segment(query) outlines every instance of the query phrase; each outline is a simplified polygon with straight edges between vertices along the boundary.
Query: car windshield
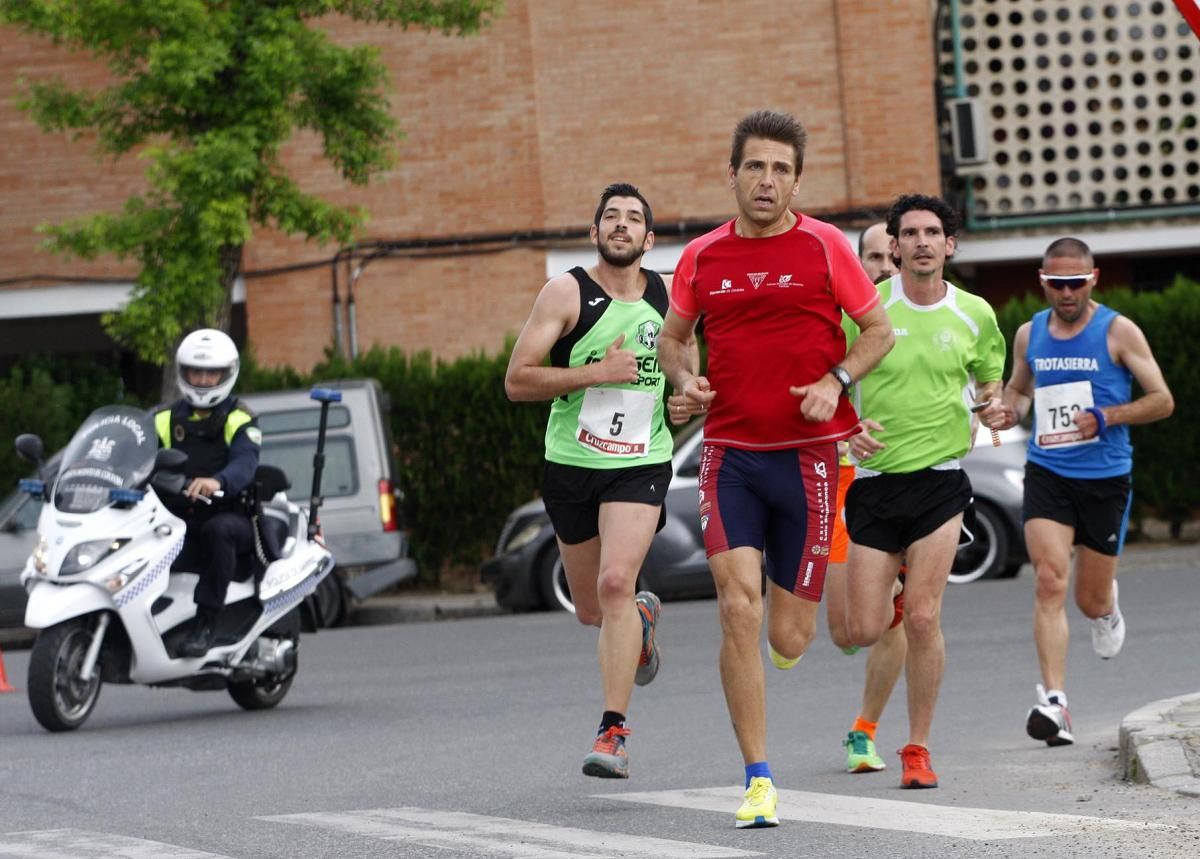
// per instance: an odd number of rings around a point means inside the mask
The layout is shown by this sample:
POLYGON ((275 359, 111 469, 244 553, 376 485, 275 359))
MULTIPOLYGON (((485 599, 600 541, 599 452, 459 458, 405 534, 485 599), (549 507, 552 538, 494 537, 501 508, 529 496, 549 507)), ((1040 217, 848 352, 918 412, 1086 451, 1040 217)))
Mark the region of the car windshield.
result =
POLYGON ((89 513, 108 505, 110 489, 137 487, 147 479, 152 471, 159 443, 147 412, 126 406, 106 406, 95 411, 86 419, 65 450, 53 497, 55 508, 65 513, 89 513))

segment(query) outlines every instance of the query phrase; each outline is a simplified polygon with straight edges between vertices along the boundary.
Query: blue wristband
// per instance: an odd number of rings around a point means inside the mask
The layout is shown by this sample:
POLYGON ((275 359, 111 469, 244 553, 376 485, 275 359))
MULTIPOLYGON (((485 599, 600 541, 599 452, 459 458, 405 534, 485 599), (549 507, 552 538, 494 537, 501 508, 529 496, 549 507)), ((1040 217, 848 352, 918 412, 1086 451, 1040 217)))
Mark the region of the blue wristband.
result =
POLYGON ((1100 408, 1096 407, 1091 407, 1084 410, 1094 416, 1097 422, 1098 426, 1096 435, 1099 436, 1105 431, 1107 424, 1104 414, 1100 408))

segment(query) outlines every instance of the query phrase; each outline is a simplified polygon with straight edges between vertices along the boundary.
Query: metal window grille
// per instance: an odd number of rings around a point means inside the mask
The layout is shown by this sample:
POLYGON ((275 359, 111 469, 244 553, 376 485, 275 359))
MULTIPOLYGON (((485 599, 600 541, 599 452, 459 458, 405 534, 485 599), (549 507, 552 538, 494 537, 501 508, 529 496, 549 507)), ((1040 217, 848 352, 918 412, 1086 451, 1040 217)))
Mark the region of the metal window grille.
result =
MULTIPOLYGON (((969 216, 987 219, 1083 211, 1161 208, 1165 217, 1174 209, 1200 206, 1200 43, 1170 0, 1094 3, 1067 0, 958 0, 959 66, 956 62, 952 16, 942 15, 939 37, 940 74, 944 92, 975 98, 982 127, 972 129, 988 156, 981 164, 957 163, 956 172, 970 185, 969 216)), ((949 113, 943 131, 949 149, 952 133, 949 113)))

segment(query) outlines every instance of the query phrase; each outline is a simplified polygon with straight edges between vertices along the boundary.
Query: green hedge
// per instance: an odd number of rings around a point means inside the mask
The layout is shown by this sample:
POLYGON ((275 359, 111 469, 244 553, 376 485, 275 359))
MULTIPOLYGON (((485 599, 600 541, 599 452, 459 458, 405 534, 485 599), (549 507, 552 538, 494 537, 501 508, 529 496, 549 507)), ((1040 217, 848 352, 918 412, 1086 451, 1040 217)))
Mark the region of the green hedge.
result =
MULTIPOLYGON (((305 387, 320 379, 368 376, 378 378, 392 401, 391 425, 398 452, 399 481, 405 491, 404 514, 424 583, 439 584, 449 572, 473 571, 491 553, 508 511, 537 495, 541 477, 543 437, 548 403, 512 404, 505 397, 503 381, 512 341, 502 354, 491 357, 479 353, 451 362, 432 358, 427 352, 409 356, 396 349, 373 349, 352 362, 329 356, 310 373, 260 367, 247 355, 238 389, 245 391, 305 387)), ((1151 513, 1178 525, 1200 512, 1200 491, 1191 474, 1190 452, 1199 450, 1200 375, 1191 370, 1192 341, 1200 325, 1200 284, 1181 279, 1162 293, 1134 293, 1124 289, 1105 290, 1095 296, 1135 321, 1146 334, 1176 399, 1176 412, 1170 420, 1134 428, 1136 512, 1139 517, 1151 513)), ((50 451, 62 446, 91 409, 112 401, 150 405, 124 389, 119 373, 87 362, 31 358, 0 379, 6 409, 0 412, 0 432, 10 439, 20 432, 38 432, 50 451)), ((1045 305, 1040 295, 1010 301, 997 315, 1001 329, 1010 343, 1017 327, 1045 305)), ((8 487, 30 470, 16 458, 10 442, 0 457, 0 477, 8 487)))
POLYGON ((306 386, 323 379, 369 377, 378 379, 391 400, 391 426, 397 453, 398 480, 404 491, 403 512, 423 582, 439 584, 453 571, 472 580, 482 558, 490 556, 508 511, 536 496, 541 477, 542 445, 548 403, 512 404, 506 398, 503 381, 512 344, 502 354, 492 358, 478 353, 452 362, 435 359, 427 352, 409 356, 396 349, 375 348, 352 361, 330 356, 304 377, 287 370, 264 370, 253 365, 243 371, 242 391, 306 386))

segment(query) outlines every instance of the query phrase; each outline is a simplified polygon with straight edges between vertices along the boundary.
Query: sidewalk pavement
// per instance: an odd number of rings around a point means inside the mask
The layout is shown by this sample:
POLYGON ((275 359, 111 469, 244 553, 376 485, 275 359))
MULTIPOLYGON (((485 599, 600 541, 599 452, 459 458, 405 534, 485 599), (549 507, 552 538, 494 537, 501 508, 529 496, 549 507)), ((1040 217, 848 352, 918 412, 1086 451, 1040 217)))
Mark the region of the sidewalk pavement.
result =
POLYGON ((352 626, 366 626, 468 618, 512 613, 511 611, 498 605, 494 593, 490 591, 463 593, 429 592, 399 593, 395 592, 378 595, 364 600, 353 609, 348 622, 352 626))
MULTIPOLYGON (((1146 783, 1190 797, 1200 797, 1200 692, 1155 701, 1127 715, 1122 721, 1119 732, 1119 759, 1123 775, 1131 781, 1146 783)), ((1165 566, 1200 568, 1200 547, 1194 544, 1131 544, 1122 555, 1121 566, 1135 566, 1142 569, 1165 566)))
POLYGON ((1200 693, 1156 701, 1126 716, 1121 724, 1119 738, 1119 758, 1123 775, 1131 781, 1146 783, 1187 796, 1200 797, 1200 693))

